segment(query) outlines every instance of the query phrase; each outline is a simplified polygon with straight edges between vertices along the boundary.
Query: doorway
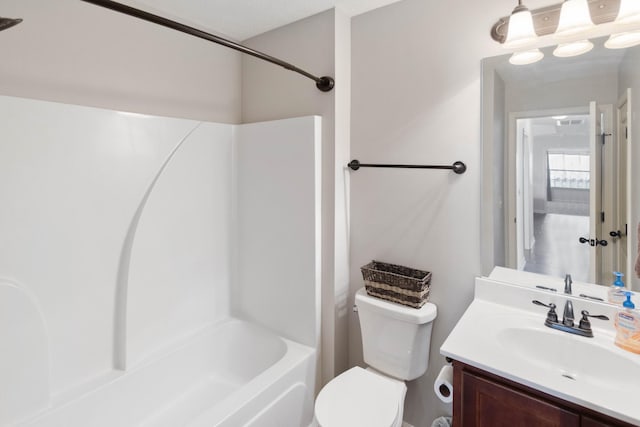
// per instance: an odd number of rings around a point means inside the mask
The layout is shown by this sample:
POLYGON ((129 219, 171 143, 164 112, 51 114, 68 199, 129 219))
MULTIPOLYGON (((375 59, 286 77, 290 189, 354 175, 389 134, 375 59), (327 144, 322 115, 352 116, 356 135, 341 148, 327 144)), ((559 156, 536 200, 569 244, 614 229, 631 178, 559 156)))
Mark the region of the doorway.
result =
POLYGON ((518 119, 517 124, 519 139, 517 145, 522 153, 517 153, 519 169, 516 176, 522 187, 521 213, 516 220, 522 230, 522 242, 518 244, 523 256, 519 268, 528 271, 561 277, 570 272, 575 280, 587 281, 589 270, 589 247, 577 245, 579 236, 589 236, 589 195, 590 181, 589 116, 584 114, 557 115, 518 119))
POLYGON ((507 227, 506 246, 508 250, 508 266, 522 270, 561 277, 568 273, 577 281, 601 283, 603 273, 611 270, 611 254, 600 244, 606 209, 611 204, 610 197, 612 182, 609 176, 612 168, 611 157, 604 145, 605 123, 611 125, 612 106, 599 107, 593 102, 589 107, 517 113, 511 113, 509 119, 509 179, 506 189, 510 215, 506 217, 507 227))

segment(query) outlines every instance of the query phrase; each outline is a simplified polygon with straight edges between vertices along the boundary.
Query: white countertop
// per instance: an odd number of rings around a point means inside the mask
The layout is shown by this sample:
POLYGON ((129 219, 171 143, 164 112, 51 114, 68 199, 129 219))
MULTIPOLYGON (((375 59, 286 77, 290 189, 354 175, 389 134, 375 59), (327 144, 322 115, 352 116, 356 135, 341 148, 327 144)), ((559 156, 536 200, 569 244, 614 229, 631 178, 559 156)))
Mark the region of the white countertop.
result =
POLYGON ((530 303, 534 298, 545 303, 554 302, 557 306, 558 317, 562 319, 564 303, 567 298, 572 300, 577 323, 580 318, 580 311, 586 309, 592 314, 605 314, 612 320, 617 310, 613 305, 567 296, 563 294, 512 285, 485 278, 477 278, 475 298, 440 349, 443 355, 557 397, 594 410, 629 423, 640 425, 640 356, 623 350, 613 344, 614 336, 613 321, 591 320, 594 333, 594 338, 587 338, 552 329, 544 326, 547 309, 530 303))

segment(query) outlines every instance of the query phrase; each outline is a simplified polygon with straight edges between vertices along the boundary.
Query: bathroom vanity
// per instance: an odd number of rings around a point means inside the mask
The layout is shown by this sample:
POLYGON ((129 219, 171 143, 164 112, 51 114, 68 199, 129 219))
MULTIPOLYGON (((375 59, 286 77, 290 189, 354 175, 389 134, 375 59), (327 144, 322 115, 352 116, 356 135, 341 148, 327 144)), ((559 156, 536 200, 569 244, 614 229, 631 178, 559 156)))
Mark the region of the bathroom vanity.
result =
POLYGON ((571 427, 630 427, 634 425, 613 418, 585 407, 577 405, 488 372, 454 360, 454 394, 453 427, 498 427, 502 426, 571 427))
POLYGON ((613 344, 615 334, 612 320, 591 318, 592 338, 546 326, 548 309, 532 301, 557 306, 560 323, 567 312, 562 309, 571 305, 576 314, 574 324, 578 324, 583 310, 591 314, 613 319, 617 310, 615 306, 579 296, 586 293, 597 298, 599 292, 606 292, 606 288, 594 285, 574 283, 572 294, 564 294, 563 279, 501 269, 489 276, 476 279, 474 299, 441 348, 441 354, 452 360, 454 369, 453 427, 490 427, 533 426, 537 427, 606 426, 640 426, 640 356, 623 350, 613 344))

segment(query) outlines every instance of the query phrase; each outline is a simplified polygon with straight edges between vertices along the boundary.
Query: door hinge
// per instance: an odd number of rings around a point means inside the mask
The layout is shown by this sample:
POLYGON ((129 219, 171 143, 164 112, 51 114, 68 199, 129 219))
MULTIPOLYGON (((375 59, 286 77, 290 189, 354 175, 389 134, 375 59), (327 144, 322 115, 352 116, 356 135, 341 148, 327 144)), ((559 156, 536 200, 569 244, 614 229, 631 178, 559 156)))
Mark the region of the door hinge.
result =
POLYGON ((629 127, 625 126, 625 139, 628 139, 628 128, 629 127))
POLYGON ((603 222, 604 224, 605 220, 605 212, 603 212, 605 211, 601 212, 601 222, 603 222))

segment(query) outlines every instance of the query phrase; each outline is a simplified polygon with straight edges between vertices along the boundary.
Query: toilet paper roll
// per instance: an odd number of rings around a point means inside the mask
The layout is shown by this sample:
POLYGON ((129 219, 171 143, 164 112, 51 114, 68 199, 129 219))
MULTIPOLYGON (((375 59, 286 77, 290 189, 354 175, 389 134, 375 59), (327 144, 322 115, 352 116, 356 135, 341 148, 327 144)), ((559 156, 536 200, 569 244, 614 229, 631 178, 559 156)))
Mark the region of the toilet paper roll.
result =
POLYGON ((437 397, 443 402, 447 404, 453 402, 453 367, 450 365, 445 365, 440 371, 434 383, 434 391, 437 397))

